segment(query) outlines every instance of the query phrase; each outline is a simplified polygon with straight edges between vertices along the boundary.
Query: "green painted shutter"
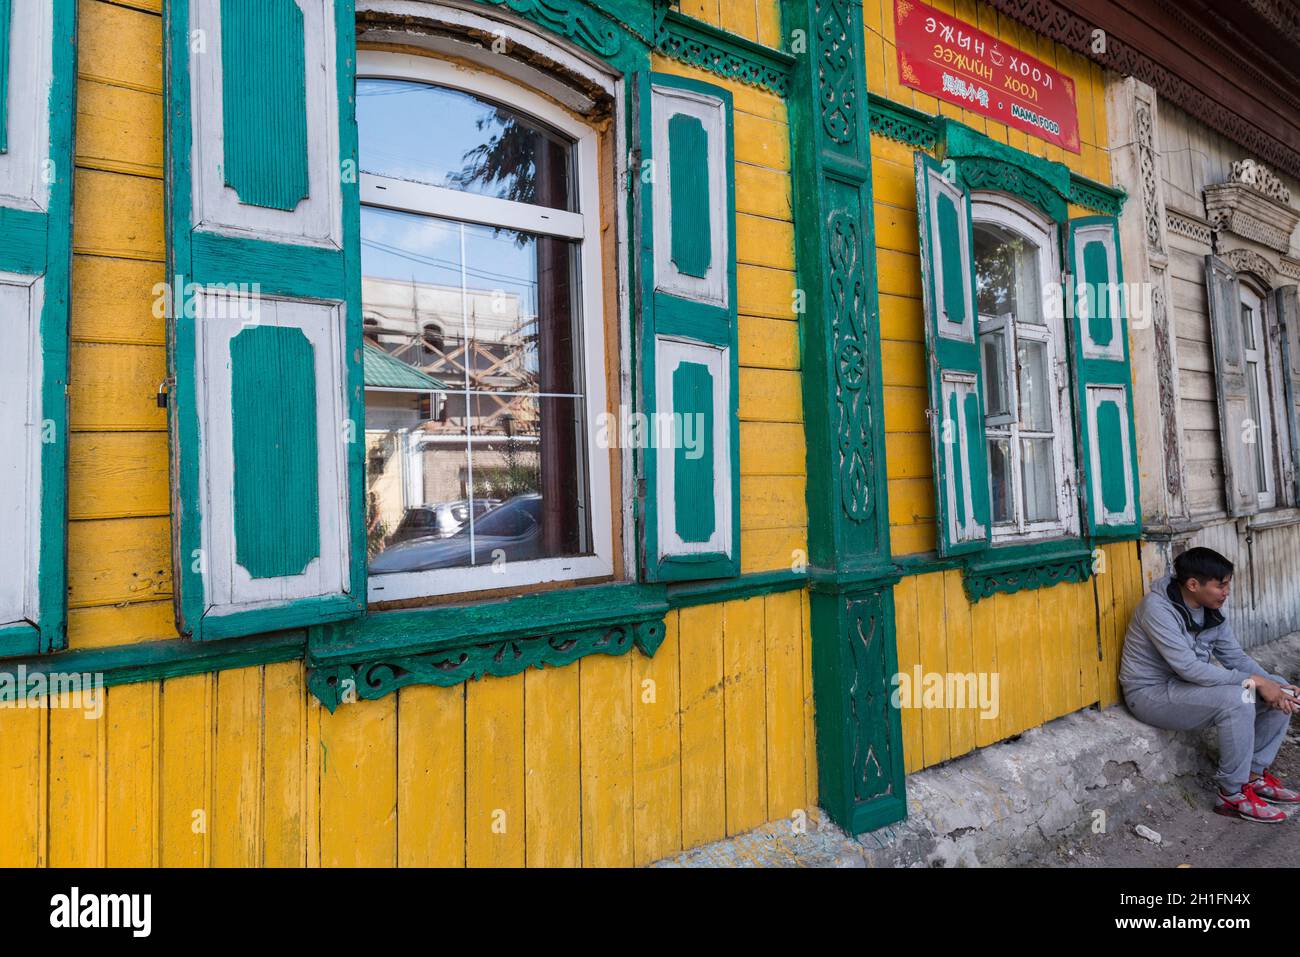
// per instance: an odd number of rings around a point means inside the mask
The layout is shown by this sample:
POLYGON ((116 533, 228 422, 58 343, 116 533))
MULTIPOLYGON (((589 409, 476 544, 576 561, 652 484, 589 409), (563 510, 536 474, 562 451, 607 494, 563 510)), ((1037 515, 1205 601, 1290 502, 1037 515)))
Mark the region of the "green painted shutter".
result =
POLYGON ((1140 533, 1140 509, 1135 435, 1133 421, 1131 372, 1117 219, 1109 215, 1071 220, 1068 225, 1067 266, 1071 279, 1068 289, 1072 299, 1066 311, 1073 354, 1078 445, 1084 481, 1080 490, 1089 533, 1101 537, 1130 536, 1140 533))
POLYGON ((357 213, 354 6, 352 0, 188 0, 166 6, 171 307, 171 423, 174 451, 173 549, 181 628, 197 639, 225 638, 346 619, 364 611, 366 553, 362 509, 364 415, 357 213))
POLYGON ((1281 334, 1285 410, 1291 453, 1290 459, 1291 505, 1300 505, 1300 464, 1296 463, 1300 455, 1300 286, 1291 285, 1275 289, 1274 298, 1281 334))
POLYGON ((918 221, 920 238, 931 407, 929 411, 933 448, 939 550, 942 555, 962 554, 985 548, 990 540, 989 474, 984 426, 984 407, 979 349, 970 195, 962 185, 945 179, 943 166, 923 152, 915 152, 918 221))
POLYGON ((646 97, 650 106, 642 132, 643 188, 640 194, 644 307, 640 325, 639 412, 646 416, 639 456, 638 511, 642 576, 648 580, 681 580, 725 577, 739 575, 740 555, 733 141, 731 97, 724 89, 692 80, 657 74, 650 77, 646 97))
POLYGON ((75 0, 10 1, 0 2, 0 327, 6 344, 0 356, 0 586, 0 657, 37 654, 66 647, 66 504, 68 445, 68 345, 76 63, 75 0))

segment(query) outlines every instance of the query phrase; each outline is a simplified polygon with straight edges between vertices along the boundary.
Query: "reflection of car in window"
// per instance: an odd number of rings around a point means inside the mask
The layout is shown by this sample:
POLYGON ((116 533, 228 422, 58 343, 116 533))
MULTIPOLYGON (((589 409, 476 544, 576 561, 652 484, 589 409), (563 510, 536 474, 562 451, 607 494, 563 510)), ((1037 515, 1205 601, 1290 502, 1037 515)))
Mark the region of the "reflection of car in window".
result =
POLYGON ((489 564, 500 558, 509 561, 526 561, 541 557, 541 495, 537 492, 514 497, 482 514, 448 538, 429 536, 412 539, 390 547, 370 560, 370 571, 374 574, 394 573, 489 564))
MULTIPOLYGON (((408 508, 400 524, 388 543, 388 548, 400 542, 421 538, 445 538, 455 534, 463 528, 470 513, 470 503, 467 499, 408 508)), ((475 516, 481 515, 501 504, 500 499, 474 499, 473 510, 475 516)))

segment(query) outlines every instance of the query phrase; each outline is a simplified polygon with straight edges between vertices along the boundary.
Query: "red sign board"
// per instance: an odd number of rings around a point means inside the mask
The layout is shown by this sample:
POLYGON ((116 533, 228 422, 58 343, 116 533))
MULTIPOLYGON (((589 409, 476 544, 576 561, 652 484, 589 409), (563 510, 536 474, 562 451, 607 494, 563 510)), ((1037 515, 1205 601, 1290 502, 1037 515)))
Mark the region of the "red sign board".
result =
POLYGON ((903 84, 991 118, 1079 154, 1080 150, 1076 94, 1073 80, 1047 64, 954 17, 915 0, 895 0, 896 41, 899 73, 903 84))

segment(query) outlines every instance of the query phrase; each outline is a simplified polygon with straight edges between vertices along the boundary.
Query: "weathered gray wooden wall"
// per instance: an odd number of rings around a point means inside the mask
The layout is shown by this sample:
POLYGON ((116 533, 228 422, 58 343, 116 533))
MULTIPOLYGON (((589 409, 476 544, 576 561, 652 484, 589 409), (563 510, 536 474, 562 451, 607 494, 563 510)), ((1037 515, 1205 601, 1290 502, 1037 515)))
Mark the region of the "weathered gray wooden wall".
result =
MULTIPOLYGON (((1116 177, 1130 192, 1120 226, 1126 281, 1150 283, 1154 299, 1152 316, 1132 328, 1136 411, 1145 535, 1142 550, 1143 577, 1148 584, 1169 571, 1173 556, 1188 546, 1206 545, 1228 556, 1237 566, 1230 612, 1244 645, 1251 646, 1300 630, 1300 511, 1289 492, 1278 497, 1278 506, 1238 520, 1228 515, 1218 416, 1214 355, 1205 278, 1205 255, 1229 251, 1260 266, 1265 289, 1300 282, 1300 229, 1293 235, 1287 254, 1227 231, 1216 232, 1207 212, 1204 187, 1230 181, 1233 162, 1251 158, 1244 149, 1197 122, 1134 79, 1115 79, 1107 96, 1116 177)), ((1275 426, 1282 466, 1288 468, 1295 454, 1280 411, 1275 426)), ((1300 202, 1300 181, 1282 176, 1295 204, 1300 202)), ((1269 375, 1280 375, 1280 365, 1272 362, 1269 375)))

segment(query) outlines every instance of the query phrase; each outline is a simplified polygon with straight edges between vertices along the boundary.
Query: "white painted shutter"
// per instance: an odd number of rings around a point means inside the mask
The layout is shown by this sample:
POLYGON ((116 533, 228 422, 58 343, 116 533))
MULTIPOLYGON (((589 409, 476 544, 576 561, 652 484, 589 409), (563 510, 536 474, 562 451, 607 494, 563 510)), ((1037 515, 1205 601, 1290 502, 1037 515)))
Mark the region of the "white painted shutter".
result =
POLYGON ((652 172, 642 194, 642 214, 649 219, 645 309, 642 319, 641 411, 649 413, 648 442, 640 457, 643 486, 640 514, 642 575, 649 580, 709 579, 740 574, 738 393, 732 109, 730 94, 720 87, 674 76, 653 75, 650 90, 649 143, 641 145, 652 172))
POLYGON ((973 249, 973 230, 969 193, 961 184, 945 178, 943 166, 923 152, 914 153, 930 390, 930 414, 938 523, 937 540, 941 555, 961 554, 986 548, 990 539, 989 472, 984 424, 984 401, 980 360, 973 249))
POLYGON ((352 618, 364 610, 365 546, 362 516, 363 404, 357 219, 354 10, 352 0, 179 0, 168 5, 171 276, 183 277, 186 285, 173 291, 173 398, 170 411, 176 458, 173 533, 181 628, 198 639, 223 638, 352 618))
POLYGON ((7 346, 0 354, 0 581, 0 657, 34 654, 66 646, 66 543, 68 331, 72 172, 72 118, 75 113, 75 0, 12 0, 0 7, 0 41, 8 55, 0 60, 0 330, 7 346))

